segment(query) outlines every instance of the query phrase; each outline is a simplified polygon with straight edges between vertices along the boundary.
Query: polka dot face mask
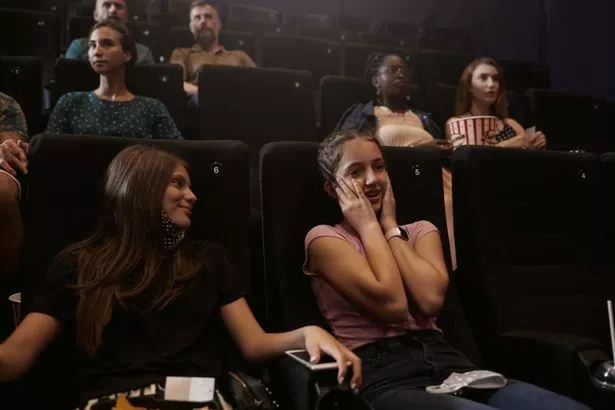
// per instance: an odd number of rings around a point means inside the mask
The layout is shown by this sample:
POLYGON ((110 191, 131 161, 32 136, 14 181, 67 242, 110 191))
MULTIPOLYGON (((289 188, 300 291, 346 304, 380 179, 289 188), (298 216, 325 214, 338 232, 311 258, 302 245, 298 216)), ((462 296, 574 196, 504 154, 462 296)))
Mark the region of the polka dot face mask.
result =
POLYGON ((180 231, 177 227, 167 215, 164 211, 161 211, 162 225, 164 233, 163 246, 165 250, 170 250, 174 248, 183 240, 185 233, 184 231, 180 231))

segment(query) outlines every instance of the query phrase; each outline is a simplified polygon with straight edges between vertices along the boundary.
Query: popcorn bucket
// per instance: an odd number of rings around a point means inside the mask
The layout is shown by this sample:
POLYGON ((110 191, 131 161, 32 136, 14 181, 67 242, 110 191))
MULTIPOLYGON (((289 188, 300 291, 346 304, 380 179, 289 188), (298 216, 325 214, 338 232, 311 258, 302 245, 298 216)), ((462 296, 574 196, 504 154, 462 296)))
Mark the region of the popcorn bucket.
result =
POLYGON ((454 148, 464 145, 494 145, 489 139, 498 133, 498 125, 499 121, 497 117, 491 116, 470 116, 449 121, 447 125, 451 139, 454 148))

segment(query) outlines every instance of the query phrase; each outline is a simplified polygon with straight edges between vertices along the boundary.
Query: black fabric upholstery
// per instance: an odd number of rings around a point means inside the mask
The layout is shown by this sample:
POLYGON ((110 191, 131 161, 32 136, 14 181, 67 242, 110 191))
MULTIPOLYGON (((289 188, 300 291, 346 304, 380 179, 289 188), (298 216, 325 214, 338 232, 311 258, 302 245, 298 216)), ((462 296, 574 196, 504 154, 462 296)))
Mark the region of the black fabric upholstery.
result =
POLYGON ((308 28, 331 29, 331 30, 335 28, 335 17, 331 15, 316 13, 302 13, 284 12, 282 15, 282 23, 289 25, 295 26, 297 29, 301 27, 308 28))
POLYGON ((52 78, 53 70, 53 62, 59 53, 60 29, 60 17, 56 14, 49 12, 18 10, 0 8, 0 25, 5 33, 10 33, 11 38, 0 42, 0 55, 25 56, 35 56, 43 60, 43 82, 52 78))
MULTIPOLYGON (((265 145, 261 153, 261 188, 265 274, 268 290, 268 318, 272 330, 285 330, 309 324, 326 325, 319 312, 307 277, 301 272, 304 259, 304 237, 311 228, 320 224, 335 224, 341 221, 341 213, 336 202, 324 192, 322 179, 317 170, 316 159, 317 143, 284 142, 265 145)), ((439 153, 434 151, 403 148, 385 148, 384 152, 395 193, 399 223, 407 223, 425 219, 435 224, 440 230, 448 266, 450 262, 443 204, 443 195, 439 153)), ((439 322, 450 342, 477 363, 481 361, 463 313, 459 307, 455 290, 452 286, 439 322)))
POLYGON ((600 154, 606 152, 615 152, 615 141, 611 123, 615 110, 615 103, 589 97, 560 93, 544 90, 529 90, 526 94, 529 106, 530 123, 535 125, 546 134, 548 141, 548 148, 554 150, 584 150, 600 154))
POLYGON ((299 26, 297 30, 297 35, 305 37, 319 38, 344 44, 357 41, 357 33, 348 30, 338 29, 340 28, 333 29, 316 27, 306 26, 308 27, 299 26))
POLYGON ((514 91, 520 95, 524 95, 527 90, 532 89, 546 89, 550 88, 550 71, 549 67, 528 63, 509 61, 498 61, 503 70, 507 89, 514 91))
MULTIPOLYGON (((186 122, 186 98, 183 89, 183 72, 181 66, 169 64, 138 64, 127 73, 127 88, 134 94, 158 99, 164 104, 181 132, 185 132, 186 122)), ((55 80, 51 89, 51 107, 55 106, 59 98, 65 93, 75 91, 90 91, 96 89, 99 84, 99 76, 93 70, 88 61, 58 59, 55 68, 55 80)))
POLYGON ((165 34, 160 33, 160 28, 157 23, 153 22, 129 20, 126 24, 136 42, 146 46, 150 49, 154 58, 159 54, 160 37, 165 34))
POLYGON ((386 21, 385 24, 385 31, 389 34, 395 36, 409 38, 415 38, 419 36, 421 30, 419 26, 415 24, 397 21, 386 21))
POLYGON ((346 110, 353 105, 362 102, 367 102, 374 98, 374 92, 372 86, 365 81, 354 78, 334 76, 326 76, 320 81, 319 95, 321 112, 320 117, 320 121, 323 135, 327 135, 333 131, 337 123, 346 110))
POLYGON ((408 49, 386 45, 360 44, 353 43, 346 46, 345 53, 344 52, 343 74, 344 76, 363 79, 366 64, 369 57, 372 53, 380 52, 388 54, 394 54, 404 58, 410 67, 414 69, 416 62, 416 54, 408 49))
POLYGON ((419 52, 416 74, 416 80, 425 87, 429 87, 436 82, 452 85, 458 84, 461 74, 465 68, 473 59, 472 55, 467 53, 454 51, 428 50, 423 50, 419 52))
POLYGON ((43 121, 43 95, 42 72, 43 66, 40 59, 33 57, 22 57, 0 56, 0 91, 12 97, 18 102, 25 114, 30 135, 34 135, 42 130, 44 126, 43 121))
POLYGON ((93 26, 96 23, 91 14, 87 16, 79 16, 73 17, 69 20, 67 42, 67 46, 73 39, 88 37, 90 30, 93 26))
POLYGON ((314 77, 315 81, 320 81, 320 79, 326 75, 335 75, 340 73, 341 67, 341 50, 339 44, 325 40, 312 38, 273 34, 265 34, 261 41, 261 57, 260 62, 262 67, 271 67, 298 70, 303 70, 310 71, 314 77))
POLYGON ((607 339, 605 301, 615 293, 611 254, 608 250, 600 160, 591 154, 574 154, 477 147, 463 147, 453 152, 454 198, 455 226, 460 292, 473 329, 483 353, 488 354, 498 347, 495 343, 500 334, 516 331, 537 330, 548 333, 571 334, 595 339, 604 343, 607 339))
POLYGON ((280 23, 280 13, 275 9, 248 5, 236 4, 229 5, 229 12, 227 20, 227 23, 232 22, 252 22, 266 24, 276 24, 280 23))
POLYGON ((351 17, 345 16, 339 17, 338 26, 339 28, 351 31, 362 33, 370 32, 377 33, 384 33, 384 22, 370 18, 351 17))
POLYGON ((236 139, 246 141, 250 148, 252 164, 258 164, 258 151, 266 142, 287 140, 316 141, 316 124, 313 94, 315 88, 311 74, 307 72, 275 69, 219 66, 202 66, 199 71, 199 100, 200 139, 236 139))
POLYGON ((386 46, 390 46, 411 49, 414 45, 412 41, 407 37, 403 36, 398 36, 387 34, 368 32, 363 32, 365 33, 360 33, 359 37, 361 42, 367 44, 381 44, 386 46))
POLYGON ((447 50, 461 52, 470 52, 472 47, 470 34, 467 30, 451 28, 428 27, 421 32, 418 41, 418 45, 419 49, 447 50))
POLYGON ((607 217, 609 226, 609 240, 611 252, 615 253, 615 153, 606 153, 601 156, 604 178, 604 185, 606 196, 608 213, 607 217))

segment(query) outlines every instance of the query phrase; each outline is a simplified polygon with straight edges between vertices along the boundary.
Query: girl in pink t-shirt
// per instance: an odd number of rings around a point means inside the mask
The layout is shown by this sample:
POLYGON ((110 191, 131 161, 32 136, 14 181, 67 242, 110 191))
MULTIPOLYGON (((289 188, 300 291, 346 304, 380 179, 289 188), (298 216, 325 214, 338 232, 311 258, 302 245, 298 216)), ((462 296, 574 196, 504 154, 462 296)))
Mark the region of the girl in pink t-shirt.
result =
POLYGON ((468 398, 458 396, 426 393, 425 386, 441 384, 453 371, 461 373, 477 369, 470 361, 448 344, 435 324, 435 319, 443 305, 449 280, 438 230, 430 223, 425 221, 399 226, 396 216, 395 200, 378 140, 370 135, 351 130, 333 134, 322 143, 318 155, 318 165, 325 179, 325 191, 339 203, 344 219, 336 226, 316 226, 305 238, 306 256, 304 271, 309 276, 321 311, 336 336, 363 360, 363 385, 359 393, 378 410, 393 410, 413 408, 480 410, 485 409, 587 409, 583 405, 535 386, 511 380, 503 389, 486 391, 468 398))

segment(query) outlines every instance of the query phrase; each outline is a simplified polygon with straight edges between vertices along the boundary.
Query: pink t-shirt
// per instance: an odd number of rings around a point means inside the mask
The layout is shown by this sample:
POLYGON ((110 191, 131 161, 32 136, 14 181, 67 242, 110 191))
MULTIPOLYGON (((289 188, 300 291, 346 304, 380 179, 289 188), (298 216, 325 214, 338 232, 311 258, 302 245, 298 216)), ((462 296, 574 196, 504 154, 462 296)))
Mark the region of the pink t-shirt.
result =
MULTIPOLYGON (((321 312, 337 338, 348 348, 353 349, 380 339, 402 335, 405 330, 411 330, 430 329, 439 330, 433 317, 427 317, 413 316, 409 311, 407 321, 403 323, 390 324, 373 317, 364 315, 331 286, 323 277, 315 273, 309 272, 307 253, 311 242, 320 237, 335 237, 349 242, 359 253, 365 257, 365 252, 363 244, 357 235, 338 224, 334 227, 327 225, 319 225, 310 230, 305 239, 306 261, 303 268, 305 274, 309 276, 321 312)), ((408 242, 413 246, 422 236, 438 230, 433 224, 427 221, 420 221, 404 226, 409 236, 408 242)))

